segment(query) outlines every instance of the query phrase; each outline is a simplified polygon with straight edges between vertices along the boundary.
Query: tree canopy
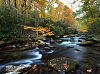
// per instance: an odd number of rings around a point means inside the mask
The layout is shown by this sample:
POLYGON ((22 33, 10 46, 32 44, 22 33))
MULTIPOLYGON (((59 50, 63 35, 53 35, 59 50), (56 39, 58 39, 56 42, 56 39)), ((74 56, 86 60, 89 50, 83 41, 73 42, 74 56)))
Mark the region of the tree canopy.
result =
MULTIPOLYGON (((25 34, 24 28, 24 26, 22 30, 22 25, 33 27, 40 27, 41 25, 41 28, 46 27, 51 30, 53 34, 57 35, 73 33, 74 32, 70 30, 77 30, 75 31, 84 32, 93 33, 95 31, 96 34, 99 34, 100 14, 100 4, 99 0, 81 0, 81 4, 82 2, 83 4, 78 11, 74 12, 73 11, 73 10, 66 5, 65 5, 59 0, 0 0, 0 37, 7 37, 7 38, 15 36, 19 37, 20 36, 17 36, 21 34, 29 36, 27 35, 29 34, 25 34)), ((76 0, 74 0, 74 3, 78 1, 76 0)))

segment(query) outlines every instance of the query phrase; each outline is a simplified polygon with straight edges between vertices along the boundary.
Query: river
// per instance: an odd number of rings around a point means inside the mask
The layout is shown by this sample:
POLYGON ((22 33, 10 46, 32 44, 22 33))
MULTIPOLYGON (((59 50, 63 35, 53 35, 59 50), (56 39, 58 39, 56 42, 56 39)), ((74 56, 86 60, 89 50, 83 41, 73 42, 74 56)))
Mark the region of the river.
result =
POLYGON ((70 58, 76 61, 82 65, 87 64, 87 65, 92 67, 96 67, 100 68, 100 49, 99 47, 87 46, 79 46, 78 44, 82 41, 81 37, 69 37, 65 38, 61 38, 59 39, 63 41, 57 45, 59 46, 56 48, 55 49, 54 53, 53 50, 47 53, 45 53, 45 55, 41 53, 40 53, 39 49, 40 50, 39 48, 32 49, 25 51, 15 52, 11 53, 13 52, 4 52, 0 54, 0 59, 3 58, 4 58, 5 62, 2 62, 1 60, 0 64, 0 68, 1 68, 7 65, 14 65, 25 64, 40 63, 42 62, 41 59, 45 59, 44 60, 60 57, 65 57, 70 58), (9 57, 11 57, 14 56, 12 60, 12 58, 9 57))

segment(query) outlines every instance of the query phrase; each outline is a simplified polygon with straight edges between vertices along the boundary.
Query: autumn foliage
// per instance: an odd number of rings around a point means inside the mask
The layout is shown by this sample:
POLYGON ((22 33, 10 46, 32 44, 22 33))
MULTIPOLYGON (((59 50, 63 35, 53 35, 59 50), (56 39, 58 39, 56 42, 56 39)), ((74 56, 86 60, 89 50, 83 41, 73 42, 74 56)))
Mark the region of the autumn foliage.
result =
POLYGON ((44 36, 48 36, 47 35, 49 36, 54 35, 53 32, 52 33, 48 27, 40 27, 42 26, 36 27, 24 26, 25 31, 26 30, 30 30, 35 31, 40 33, 44 36))

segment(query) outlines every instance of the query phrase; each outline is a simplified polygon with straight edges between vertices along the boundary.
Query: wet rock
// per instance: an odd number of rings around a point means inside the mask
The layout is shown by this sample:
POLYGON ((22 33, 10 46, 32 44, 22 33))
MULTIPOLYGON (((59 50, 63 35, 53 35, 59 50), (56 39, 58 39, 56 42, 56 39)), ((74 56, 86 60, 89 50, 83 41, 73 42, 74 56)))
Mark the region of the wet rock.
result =
POLYGON ((100 39, 95 39, 94 37, 94 41, 98 43, 100 43, 100 39))
POLYGON ((78 40, 78 42, 82 42, 82 40, 78 40))
POLYGON ((1 71, 2 73, 0 74, 21 74, 19 73, 23 72, 24 69, 27 68, 31 67, 31 65, 26 64, 22 64, 17 66, 12 65, 8 65, 2 68, 1 71))
POLYGON ((92 41, 96 43, 100 43, 100 39, 95 37, 88 37, 84 40, 88 41, 92 41))
POLYGON ((97 43, 92 46, 99 47, 100 47, 100 43, 97 43))
POLYGON ((73 48, 73 46, 67 46, 67 48, 73 48))
POLYGON ((39 51, 41 54, 52 53, 54 52, 54 47, 52 47, 46 46, 42 48, 41 47, 39 51))
POLYGON ((50 50, 50 48, 48 47, 44 47, 45 50, 50 50))
POLYGON ((59 74, 59 72, 53 68, 47 65, 38 65, 36 64, 34 65, 28 70, 26 74, 59 74))
POLYGON ((48 47, 52 48, 56 48, 57 47, 51 45, 48 47))
POLYGON ((61 40, 57 40, 58 43, 60 43, 64 41, 60 39, 61 40))
POLYGON ((81 51, 79 49, 75 49, 77 51, 81 51))
POLYGON ((80 38, 81 39, 86 39, 86 36, 85 35, 81 35, 80 38))

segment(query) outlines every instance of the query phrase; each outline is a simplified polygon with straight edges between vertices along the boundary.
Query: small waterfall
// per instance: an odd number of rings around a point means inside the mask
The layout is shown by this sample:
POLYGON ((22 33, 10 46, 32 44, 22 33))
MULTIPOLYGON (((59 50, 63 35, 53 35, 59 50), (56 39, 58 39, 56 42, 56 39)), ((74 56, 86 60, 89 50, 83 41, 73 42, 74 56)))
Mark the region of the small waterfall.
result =
POLYGON ((62 38, 60 39, 64 41, 59 45, 73 46, 76 45, 80 43, 79 40, 82 41, 80 38, 81 37, 71 37, 69 38, 62 38))

